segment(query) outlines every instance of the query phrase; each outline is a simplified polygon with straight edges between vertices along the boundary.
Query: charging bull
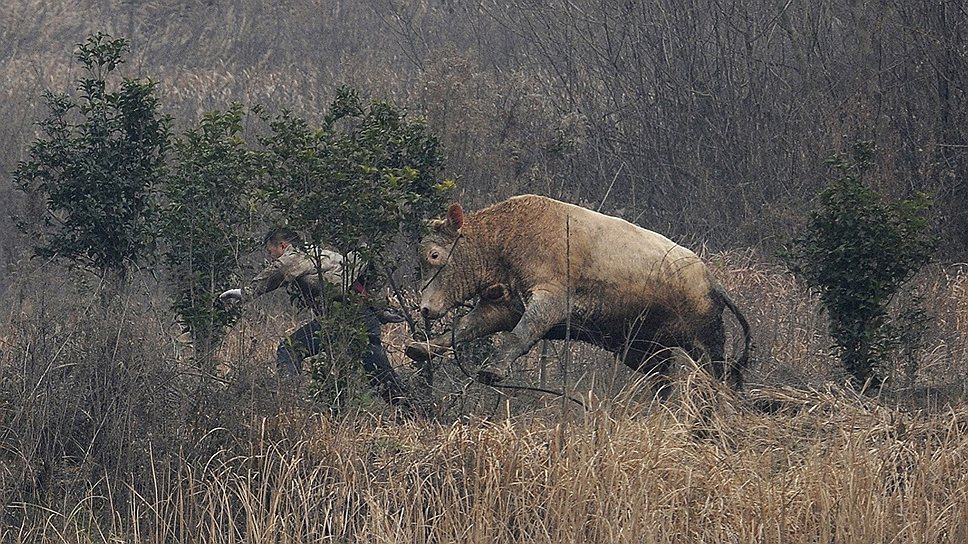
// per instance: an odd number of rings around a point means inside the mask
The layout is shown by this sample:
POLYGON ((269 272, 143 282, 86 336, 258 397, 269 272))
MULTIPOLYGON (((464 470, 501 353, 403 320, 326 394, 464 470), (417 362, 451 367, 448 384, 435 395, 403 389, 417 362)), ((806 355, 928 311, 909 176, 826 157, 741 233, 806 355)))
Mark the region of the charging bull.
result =
POLYGON ((475 308, 462 318, 453 332, 408 345, 407 355, 416 360, 427 360, 458 343, 503 331, 510 333, 493 360, 478 371, 478 380, 488 384, 504 380, 508 366, 541 339, 575 339, 595 344, 618 355, 632 369, 655 375, 660 385, 665 383, 674 348, 681 348, 719 379, 728 379, 738 389, 742 384, 742 369, 748 362, 751 345, 749 326, 741 312, 696 254, 661 235, 617 218, 541 196, 522 194, 467 216, 459 204, 450 205, 446 218, 429 222, 429 232, 419 244, 422 281, 420 312, 425 319, 434 320, 465 301, 478 298, 475 308), (742 355, 727 364, 724 355, 725 335, 723 312, 728 307, 742 327, 745 341, 742 355))

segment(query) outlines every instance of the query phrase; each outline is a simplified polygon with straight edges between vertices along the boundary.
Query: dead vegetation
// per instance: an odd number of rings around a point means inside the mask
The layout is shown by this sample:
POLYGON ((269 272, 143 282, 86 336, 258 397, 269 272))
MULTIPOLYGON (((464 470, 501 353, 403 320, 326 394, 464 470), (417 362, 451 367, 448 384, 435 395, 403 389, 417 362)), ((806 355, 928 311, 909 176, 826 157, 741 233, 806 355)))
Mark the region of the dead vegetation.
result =
POLYGON ((121 539, 132 542, 609 542, 961 542, 968 535, 967 414, 962 408, 931 414, 904 414, 837 390, 819 391, 757 389, 750 398, 783 406, 772 414, 759 414, 725 392, 703 391, 734 405, 716 407, 698 437, 689 405, 667 409, 624 403, 600 406, 575 419, 518 418, 496 421, 477 419, 446 424, 395 424, 379 417, 356 417, 339 420, 296 412, 253 420, 246 440, 199 459, 147 457, 154 467, 149 482, 96 480, 58 507, 18 502, 8 504, 6 538, 10 542, 94 542, 121 539), (117 512, 116 517, 99 517, 101 510, 117 512), (304 430, 291 438, 293 427, 304 430))
MULTIPOLYGON (((62 283, 55 292, 35 293, 20 284, 8 291, 0 365, 0 467, 4 542, 580 542, 962 542, 968 535, 968 414, 961 396, 917 397, 930 384, 962 385, 959 375, 919 377, 914 389, 897 388, 881 398, 868 398, 839 387, 831 358, 813 357, 823 344, 822 329, 800 291, 778 270, 758 265, 749 255, 710 255, 746 308, 760 316, 753 326, 764 344, 757 358, 754 384, 738 395, 694 369, 683 368, 672 402, 655 405, 645 382, 632 374, 605 380, 614 370, 594 351, 574 351, 571 391, 585 406, 531 393, 501 394, 458 379, 439 379, 438 396, 464 394, 464 403, 450 403, 437 421, 403 419, 376 403, 336 416, 278 387, 268 367, 277 334, 291 326, 271 300, 235 330, 221 353, 226 372, 217 380, 199 374, 188 357, 177 358, 166 311, 138 293, 128 293, 121 320, 110 320, 76 287, 62 283), (787 331, 804 331, 781 343, 787 331)), ((933 298, 951 303, 938 311, 939 339, 956 359, 964 348, 960 274, 939 274, 926 283, 933 298)), ((521 384, 537 378, 528 362, 513 377, 521 384)), ((547 378, 554 387, 558 365, 554 359, 547 378)), ((933 344, 924 352, 932 358, 941 348, 933 344)))

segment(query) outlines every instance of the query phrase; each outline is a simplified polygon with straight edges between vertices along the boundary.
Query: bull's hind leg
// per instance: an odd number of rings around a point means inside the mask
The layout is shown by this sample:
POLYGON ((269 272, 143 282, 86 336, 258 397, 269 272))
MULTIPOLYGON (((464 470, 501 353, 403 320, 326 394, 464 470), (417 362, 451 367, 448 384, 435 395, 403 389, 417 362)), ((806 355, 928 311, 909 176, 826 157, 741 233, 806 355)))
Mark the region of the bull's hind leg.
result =
POLYGON ((623 362, 630 368, 647 376, 649 382, 653 390, 653 397, 662 402, 667 401, 673 390, 673 381, 671 377, 671 369, 676 350, 664 347, 657 343, 652 343, 647 347, 639 347, 635 349, 628 349, 624 356, 623 362))

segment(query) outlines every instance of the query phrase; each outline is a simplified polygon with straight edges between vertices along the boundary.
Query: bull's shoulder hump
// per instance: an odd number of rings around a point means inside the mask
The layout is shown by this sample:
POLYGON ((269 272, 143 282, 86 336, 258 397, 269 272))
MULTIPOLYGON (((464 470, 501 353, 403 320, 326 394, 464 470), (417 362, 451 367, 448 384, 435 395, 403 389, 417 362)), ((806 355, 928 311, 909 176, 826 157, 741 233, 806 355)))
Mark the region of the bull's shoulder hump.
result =
POLYGON ((534 194, 522 194, 513 196, 507 199, 507 201, 546 201, 559 202, 554 199, 545 196, 534 194))
POLYGON ((650 245, 658 247, 686 249, 662 234, 646 228, 616 216, 606 214, 576 205, 566 203, 562 203, 569 216, 575 218, 576 222, 585 223, 590 229, 601 230, 618 236, 644 240, 648 240, 650 245))
POLYGON ((544 196, 528 194, 514 196, 473 213, 469 219, 471 223, 477 223, 486 228, 501 230, 506 230, 516 223, 522 221, 530 225, 533 221, 545 222, 549 214, 554 215, 567 204, 544 196))
POLYGON ((621 225, 649 232, 653 232, 619 217, 603 213, 580 205, 558 200, 545 196, 530 194, 524 194, 509 198, 506 202, 513 202, 519 206, 533 206, 555 211, 561 214, 579 218, 586 218, 593 221, 597 220, 604 224, 621 225))
POLYGON ((512 214, 519 217, 526 216, 533 219, 556 221, 569 217, 594 221, 597 217, 599 221, 606 222, 610 220, 625 221, 615 217, 606 215, 582 206, 540 195, 530 194, 523 194, 511 197, 506 200, 493 205, 490 209, 512 214))
POLYGON ((554 208, 569 205, 569 204, 544 196, 532 194, 523 194, 514 196, 490 206, 493 209, 498 209, 505 208, 519 212, 527 213, 543 209, 554 208))
MULTIPOLYGON (((481 211, 487 214, 491 213, 505 217, 509 214, 517 219, 539 221, 538 226, 551 227, 545 223, 551 222, 556 225, 570 221, 572 233, 578 236, 588 236, 600 243, 630 243, 636 245, 643 245, 654 251, 668 252, 684 257, 694 255, 692 251, 680 245, 663 235, 616 216, 606 214, 578 205, 535 194, 524 194, 511 197, 481 211)), ((506 229, 510 223, 497 223, 506 229)))

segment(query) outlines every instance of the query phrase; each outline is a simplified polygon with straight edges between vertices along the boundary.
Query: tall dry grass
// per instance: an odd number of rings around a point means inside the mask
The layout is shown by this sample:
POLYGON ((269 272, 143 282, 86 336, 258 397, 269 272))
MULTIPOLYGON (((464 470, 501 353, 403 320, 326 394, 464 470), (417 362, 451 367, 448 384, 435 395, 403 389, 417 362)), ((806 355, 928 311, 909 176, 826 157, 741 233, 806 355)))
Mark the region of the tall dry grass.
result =
MULTIPOLYGON (((962 275, 937 273, 924 283, 938 319, 925 353, 930 360, 943 350, 957 359, 918 378, 917 385, 873 400, 839 388, 831 357, 811 358, 826 345, 813 303, 781 270, 757 263, 751 254, 710 255, 731 291, 751 317, 760 346, 752 387, 738 396, 689 366, 681 369, 677 394, 668 404, 654 404, 645 382, 627 374, 605 387, 612 370, 593 349, 574 351, 570 388, 585 406, 549 397, 501 394, 455 380, 474 401, 449 405, 436 421, 407 419, 374 403, 336 416, 275 383, 268 367, 277 337, 296 323, 273 299, 253 308, 231 333, 221 354, 223 374, 207 377, 179 349, 163 299, 147 278, 105 307, 92 286, 49 266, 23 273, 6 293, 0 358, 0 540, 4 542, 539 542, 963 542, 968 536, 968 415, 963 397, 950 393, 929 403, 923 395, 930 383, 963 387, 962 374, 937 375, 964 358, 962 275)), ((537 378, 529 360, 512 377, 521 384, 537 378)), ((438 398, 458 393, 441 380, 438 398)))
MULTIPOLYGON (((552 344, 544 361, 535 353, 516 367, 511 381, 563 389, 583 399, 586 409, 556 397, 483 389, 446 360, 436 370, 437 421, 403 421, 377 403, 337 416, 276 383, 270 367, 277 338, 299 323, 280 300, 252 308, 230 334, 220 355, 219 375, 207 375, 185 354, 163 295, 150 277, 107 307, 72 273, 17 261, 24 249, 5 213, 0 221, 0 261, 8 265, 0 285, 0 503, 0 542, 871 542, 968 542, 966 374, 968 277, 962 267, 935 268, 917 280, 930 318, 915 382, 905 383, 903 360, 888 369, 888 388, 879 400, 844 392, 818 303, 792 277, 749 252, 707 256, 753 325, 757 347, 748 393, 736 397, 685 366, 673 402, 658 407, 638 377, 593 348, 552 344), (561 360, 570 351, 567 384, 561 360)), ((0 171, 10 173, 35 135, 42 90, 67 91, 77 74, 69 52, 91 32, 105 31, 132 39, 133 49, 125 74, 157 78, 166 110, 181 126, 234 100, 316 116, 341 83, 415 107, 442 137, 470 208, 518 191, 573 195, 665 232, 692 232, 747 216, 730 240, 766 240, 796 225, 793 209, 818 178, 752 146, 749 159, 779 165, 722 180, 737 162, 728 152, 718 163, 705 147, 666 147, 679 130, 643 140, 635 132, 588 135, 596 111, 579 112, 562 96, 551 66, 532 59, 528 34, 442 2, 125 2, 93 0, 65 3, 19 0, 1 10, 0 171), (699 184, 714 207, 691 211, 701 222, 684 221, 681 203, 699 206, 706 200, 676 198, 681 182, 699 184), (750 209, 720 206, 725 189, 748 186, 750 178, 777 182, 750 188, 750 209), (656 189, 674 204, 672 213, 643 205, 656 189), (759 210, 759 189, 784 203, 759 210)), ((402 374, 413 374, 401 352, 409 333, 398 326, 387 328, 390 351, 402 374)), ((793 131, 775 142, 812 142, 811 155, 826 156, 830 143, 793 131)), ((0 186, 0 209, 16 214, 20 198, 8 183, 0 186)), ((687 110, 668 110, 664 126, 678 127, 676 114, 705 122, 687 110)), ((909 137, 917 148, 932 136, 927 128, 909 137)), ((638 117, 619 116, 615 127, 639 124, 638 117)), ((729 137, 719 150, 733 152, 738 141, 729 137)))
POLYGON ((154 466, 148 481, 98 482, 58 509, 36 504, 11 504, 7 513, 33 522, 9 525, 2 537, 9 542, 475 542, 589 543, 700 542, 963 542, 968 536, 968 413, 963 408, 933 415, 908 416, 841 392, 753 391, 752 396, 784 406, 778 413, 766 415, 742 408, 739 400, 704 383, 696 385, 732 408, 716 407, 699 439, 694 420, 685 408, 664 409, 625 403, 596 407, 578 420, 478 420, 448 424, 393 424, 377 418, 356 417, 337 421, 316 415, 291 413, 260 420, 240 448, 219 449, 207 458, 145 459, 154 466), (278 427, 295 425, 307 429, 298 439, 280 438, 278 427), (102 509, 114 511, 114 501, 126 502, 125 513, 105 519, 94 513, 102 509))

